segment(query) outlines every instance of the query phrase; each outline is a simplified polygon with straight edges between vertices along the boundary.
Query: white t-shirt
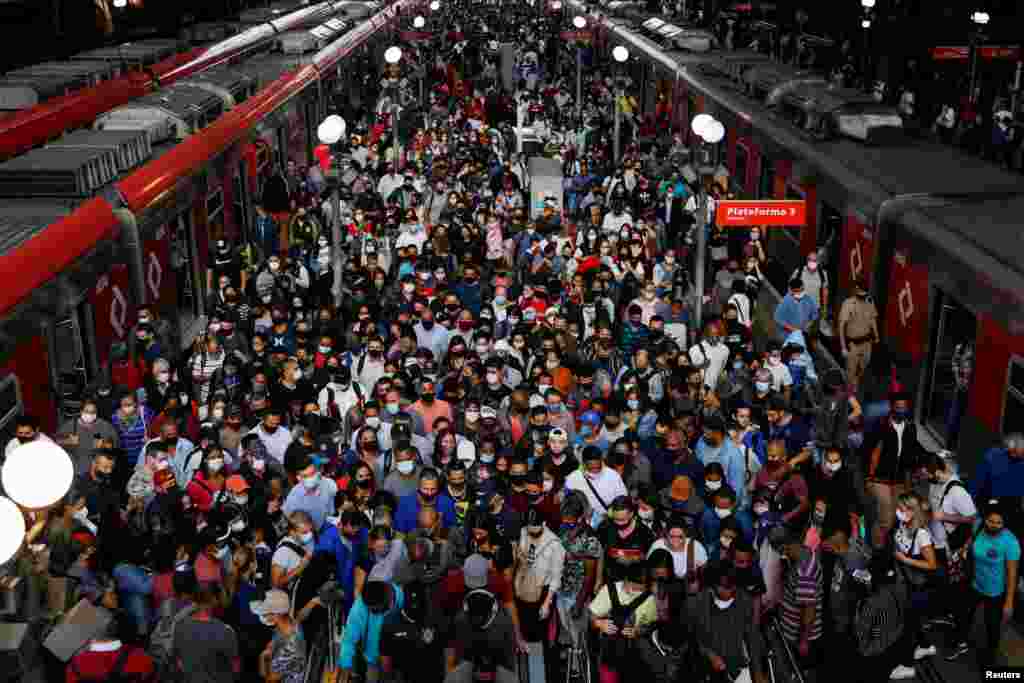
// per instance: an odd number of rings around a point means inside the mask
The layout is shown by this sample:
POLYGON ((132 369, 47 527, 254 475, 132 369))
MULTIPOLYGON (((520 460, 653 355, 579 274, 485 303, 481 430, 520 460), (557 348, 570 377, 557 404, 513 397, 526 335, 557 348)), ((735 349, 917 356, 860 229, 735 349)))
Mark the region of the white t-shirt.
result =
POLYGON ((933 545, 932 537, 928 530, 924 528, 917 529, 916 534, 912 535, 907 527, 902 526, 895 532, 895 543, 898 550, 908 556, 920 556, 922 549, 933 545))
MULTIPOLYGON (((668 546, 664 539, 659 539, 653 543, 649 552, 648 557, 656 550, 663 549, 669 552, 673 556, 674 569, 674 573, 677 579, 681 579, 685 578, 687 571, 687 552, 686 548, 690 546, 690 542, 688 539, 683 550, 679 552, 672 551, 668 546)), ((693 539, 694 560, 693 564, 695 569, 702 567, 707 563, 708 559, 705 547, 698 541, 693 539)))
MULTIPOLYGON (((295 569, 301 562, 303 558, 294 549, 288 545, 280 545, 272 555, 271 564, 282 568, 286 573, 295 569)), ((309 545, 308 550, 312 551, 313 547, 309 545)))
POLYGON ((614 470, 609 467, 603 467, 601 472, 596 478, 590 479, 588 484, 583 471, 579 470, 574 471, 567 477, 566 484, 568 489, 582 492, 586 497, 592 511, 592 524, 596 529, 600 521, 607 513, 608 509, 605 504, 610 506, 614 499, 629 494, 620 475, 614 470), (591 488, 591 484, 604 503, 600 502, 591 488))
POLYGON ((790 369, 783 363, 776 365, 769 363, 764 366, 772 373, 772 389, 776 392, 781 392, 785 387, 792 386, 794 383, 790 369))
MULTIPOLYGON (((977 515, 977 509, 967 489, 962 485, 951 485, 955 479, 949 482, 931 485, 929 495, 931 509, 947 514, 969 517, 977 515)), ((947 537, 958 525, 950 523, 938 522, 931 520, 929 528, 936 549, 943 549, 947 547, 947 537)))

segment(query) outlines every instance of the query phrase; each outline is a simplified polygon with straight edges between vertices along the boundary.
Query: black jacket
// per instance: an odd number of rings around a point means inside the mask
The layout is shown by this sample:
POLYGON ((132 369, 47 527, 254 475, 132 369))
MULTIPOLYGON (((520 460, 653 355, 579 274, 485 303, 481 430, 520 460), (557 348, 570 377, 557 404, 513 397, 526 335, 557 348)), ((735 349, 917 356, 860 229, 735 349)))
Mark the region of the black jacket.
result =
POLYGON ((863 453, 868 457, 868 477, 884 482, 893 481, 901 482, 909 478, 910 474, 923 462, 924 450, 918 441, 916 425, 910 421, 906 422, 902 439, 902 451, 900 451, 899 438, 890 420, 885 420, 878 428, 871 433, 865 441, 863 453))

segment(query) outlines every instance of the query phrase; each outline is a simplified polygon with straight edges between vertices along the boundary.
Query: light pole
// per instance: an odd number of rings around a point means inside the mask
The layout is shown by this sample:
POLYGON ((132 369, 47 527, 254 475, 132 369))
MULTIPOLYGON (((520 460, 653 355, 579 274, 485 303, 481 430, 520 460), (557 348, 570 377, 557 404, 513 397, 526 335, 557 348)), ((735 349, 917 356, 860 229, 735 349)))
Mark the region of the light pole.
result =
MULTIPOLYGON (((340 186, 341 178, 337 176, 333 164, 327 175, 336 174, 331 180, 332 184, 332 240, 333 244, 332 259, 334 274, 332 289, 336 306, 340 306, 342 298, 342 240, 340 194, 340 186)), ((318 127, 318 137, 321 143, 330 147, 337 143, 345 136, 346 122, 339 115, 330 115, 318 127)))
POLYGON ((975 86, 977 71, 979 44, 984 38, 982 33, 983 27, 989 23, 990 15, 986 12, 977 11, 972 14, 971 19, 976 28, 972 35, 971 46, 971 61, 969 81, 969 96, 971 104, 976 104, 975 93, 975 86))
MULTIPOLYGON (((582 49, 581 42, 577 35, 576 63, 577 61, 576 96, 576 117, 579 126, 582 122, 582 49)), ((578 32, 586 28, 587 24, 586 18, 582 16, 576 16, 573 20, 573 24, 578 32)))
MULTIPOLYGON (((695 313, 696 329, 701 329, 703 318, 707 240, 707 227, 710 220, 708 213, 708 196, 704 181, 705 176, 714 173, 714 164, 701 163, 698 167, 700 200, 699 207, 696 262, 695 269, 696 308, 695 313)), ((699 114, 692 120, 691 129, 701 140, 700 144, 717 145, 724 138, 725 132, 724 125, 708 114, 699 114)))
MULTIPOLYGON (((426 64, 427 66, 426 55, 427 51, 424 47, 422 57, 422 70, 419 81, 419 98, 420 108, 424 107, 424 82, 426 74, 426 64)), ((423 16, 416 16, 413 21, 413 25, 417 30, 421 30, 425 27, 426 21, 423 16)))
MULTIPOLYGON (((398 100, 399 94, 398 87, 396 87, 391 104, 392 133, 393 137, 393 164, 394 174, 397 175, 399 170, 399 150, 398 127, 398 100)), ((401 61, 403 54, 401 49, 397 46, 392 46, 387 49, 384 56, 387 64, 394 65, 401 61)))
MULTIPOLYGON (((617 168, 621 160, 621 101, 624 95, 623 90, 620 83, 616 83, 615 94, 614 123, 614 161, 617 168)), ((614 60, 621 65, 625 63, 629 57, 629 52, 627 48, 621 45, 615 47, 612 52, 614 60)))
POLYGON ((874 9, 877 0, 861 0, 863 11, 861 26, 863 30, 863 47, 864 61, 863 66, 865 87, 874 80, 869 72, 870 68, 870 29, 872 25, 873 7, 874 9))

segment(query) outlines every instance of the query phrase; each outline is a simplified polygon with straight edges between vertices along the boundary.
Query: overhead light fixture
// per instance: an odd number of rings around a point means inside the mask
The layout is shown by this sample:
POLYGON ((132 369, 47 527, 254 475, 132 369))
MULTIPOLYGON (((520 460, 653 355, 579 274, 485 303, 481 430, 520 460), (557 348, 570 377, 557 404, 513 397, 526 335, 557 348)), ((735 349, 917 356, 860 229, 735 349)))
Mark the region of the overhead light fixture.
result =
POLYGON ((871 21, 867 19, 863 19, 861 23, 862 28, 866 29, 870 28, 871 25, 871 21))
POLYGON ((68 454, 64 449, 50 441, 36 440, 17 447, 7 458, 3 465, 0 475, 5 493, 19 505, 30 510, 44 509, 54 504, 64 497, 70 488, 74 477, 74 467, 68 454))
POLYGON ((418 29, 424 28, 425 24, 425 19, 421 16, 416 16, 413 21, 413 26, 418 29))
POLYGON ((876 4, 876 0, 861 0, 861 3, 864 8, 869 9, 873 8, 876 4))
POLYGON ((986 25, 990 20, 990 15, 986 12, 979 12, 981 11, 972 13, 972 22, 980 26, 986 25))
POLYGON ((704 127, 704 132, 703 139, 710 144, 717 144, 724 138, 725 134, 724 124, 716 120, 713 120, 704 127))
POLYGON ((24 543, 26 528, 24 517, 17 505, 7 497, 0 497, 0 562, 5 563, 15 555, 24 543))
POLYGON ((389 64, 397 64, 402 58, 403 54, 401 49, 397 46, 392 46, 387 49, 384 54, 385 61, 389 64))
POLYGON ((330 115, 322 122, 318 128, 318 138, 324 145, 332 145, 336 143, 345 136, 346 124, 343 118, 338 115, 330 115))
POLYGON ((585 18, 581 16, 576 16, 573 20, 573 25, 578 29, 584 29, 588 23, 585 18))
POLYGON ((692 132, 702 138, 704 138, 704 131, 707 125, 714 121, 713 117, 707 114, 698 114, 692 119, 691 128, 692 132))
POLYGON ((437 0, 433 0, 433 2, 431 2, 429 7, 433 11, 437 11, 441 8, 441 3, 437 0))
POLYGON ((629 56, 629 52, 627 48, 621 45, 615 47, 612 52, 613 57, 617 62, 622 63, 628 60, 629 56))

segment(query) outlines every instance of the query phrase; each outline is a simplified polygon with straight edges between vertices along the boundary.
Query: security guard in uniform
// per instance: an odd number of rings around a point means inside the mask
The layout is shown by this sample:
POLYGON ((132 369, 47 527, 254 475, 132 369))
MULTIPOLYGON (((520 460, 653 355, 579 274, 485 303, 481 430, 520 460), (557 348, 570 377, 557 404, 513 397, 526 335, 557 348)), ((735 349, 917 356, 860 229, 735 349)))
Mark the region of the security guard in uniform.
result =
POLYGON ((847 380, 854 389, 858 387, 869 363, 873 346, 879 339, 877 324, 878 312, 863 280, 859 279, 854 282, 854 296, 847 298, 841 307, 838 320, 842 352, 846 359, 847 380))

